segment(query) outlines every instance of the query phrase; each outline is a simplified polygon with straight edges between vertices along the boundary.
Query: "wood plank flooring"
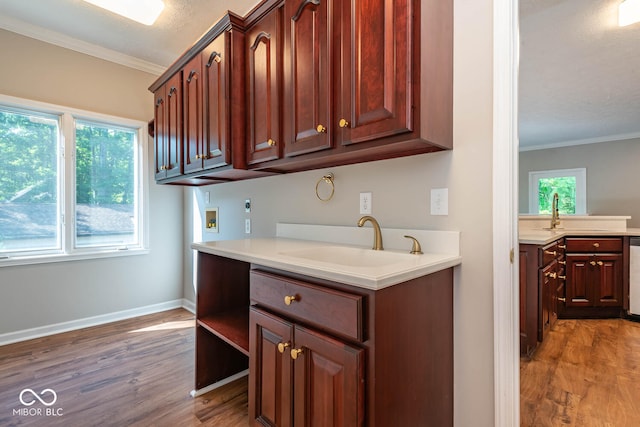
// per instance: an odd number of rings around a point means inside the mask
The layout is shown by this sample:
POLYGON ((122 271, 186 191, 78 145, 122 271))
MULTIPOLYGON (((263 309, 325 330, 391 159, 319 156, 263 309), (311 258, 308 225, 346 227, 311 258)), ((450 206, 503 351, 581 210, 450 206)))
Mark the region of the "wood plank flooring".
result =
POLYGON ((532 360, 521 359, 520 369, 521 383, 521 426, 632 427, 640 426, 640 324, 622 319, 600 320, 559 320, 552 331, 534 354, 532 360))
POLYGON ((109 324, 18 343, 0 347, 0 426, 62 426, 66 427, 109 426, 214 426, 231 427, 248 425, 247 390, 247 379, 243 378, 199 397, 193 398, 188 394, 194 387, 194 315, 185 310, 178 309, 109 324), (31 392, 24 392, 23 400, 28 406, 20 402, 20 393, 26 389, 32 389, 46 404, 54 401, 52 392, 41 393, 47 388, 57 393, 57 400, 49 407, 37 401, 31 392))

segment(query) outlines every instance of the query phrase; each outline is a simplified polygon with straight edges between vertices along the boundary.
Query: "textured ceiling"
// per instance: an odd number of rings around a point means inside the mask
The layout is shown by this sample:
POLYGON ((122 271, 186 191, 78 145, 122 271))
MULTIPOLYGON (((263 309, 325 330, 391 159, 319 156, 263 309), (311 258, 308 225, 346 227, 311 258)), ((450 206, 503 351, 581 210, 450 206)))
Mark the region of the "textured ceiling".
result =
MULTIPOLYGON (((164 0, 165 8, 153 26, 146 26, 112 13, 80 0, 0 0, 0 27, 29 36, 89 53, 93 50, 95 56, 116 56, 120 54, 141 62, 142 67, 158 73, 169 65, 215 23, 229 9, 240 15, 245 15, 259 0, 164 0)), ((125 63, 127 58, 121 58, 125 63)))
POLYGON ((640 137, 640 23, 625 27, 617 27, 617 7, 621 0, 520 0, 521 31, 519 128, 521 148, 568 145, 580 142, 591 142, 640 137))
MULTIPOLYGON (((522 148, 554 146, 575 143, 617 139, 630 136, 640 137, 640 23, 622 29, 616 25, 618 0, 520 0, 521 31, 519 116, 520 142, 522 148)), ((152 27, 139 24, 98 8, 81 0, 0 0, 0 27, 9 30, 154 73, 159 74, 187 49, 229 9, 241 15, 246 14, 259 0, 165 0, 165 9, 152 27)))

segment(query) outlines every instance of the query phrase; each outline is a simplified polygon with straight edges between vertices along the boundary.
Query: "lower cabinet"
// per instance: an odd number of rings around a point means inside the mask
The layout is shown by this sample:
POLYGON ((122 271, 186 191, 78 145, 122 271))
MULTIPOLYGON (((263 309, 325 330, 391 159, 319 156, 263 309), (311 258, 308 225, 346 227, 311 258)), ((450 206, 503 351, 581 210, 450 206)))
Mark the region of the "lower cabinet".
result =
POLYGON ((250 352, 251 356, 250 417, 255 425, 290 426, 294 425, 335 426, 363 426, 364 414, 364 351, 324 334, 294 324, 256 308, 250 308, 250 352))
POLYGON ((250 273, 249 351, 249 417, 251 425, 287 427, 292 426, 337 427, 365 426, 372 427, 433 425, 446 427, 453 425, 453 273, 448 269, 376 291, 255 266, 250 273))

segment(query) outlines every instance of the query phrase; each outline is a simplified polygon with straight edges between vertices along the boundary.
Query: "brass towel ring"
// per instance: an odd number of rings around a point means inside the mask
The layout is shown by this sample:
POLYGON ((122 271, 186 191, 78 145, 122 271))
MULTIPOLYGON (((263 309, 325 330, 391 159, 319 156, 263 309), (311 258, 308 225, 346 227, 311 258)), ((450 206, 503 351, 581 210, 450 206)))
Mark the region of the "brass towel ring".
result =
POLYGON ((317 198, 322 201, 329 201, 333 197, 335 189, 334 182, 334 177, 333 173, 328 173, 319 179, 316 184, 316 188, 315 189, 317 198), (321 197, 319 193, 319 187, 322 182, 324 182, 329 185, 330 185, 331 189, 329 196, 325 198, 321 197))

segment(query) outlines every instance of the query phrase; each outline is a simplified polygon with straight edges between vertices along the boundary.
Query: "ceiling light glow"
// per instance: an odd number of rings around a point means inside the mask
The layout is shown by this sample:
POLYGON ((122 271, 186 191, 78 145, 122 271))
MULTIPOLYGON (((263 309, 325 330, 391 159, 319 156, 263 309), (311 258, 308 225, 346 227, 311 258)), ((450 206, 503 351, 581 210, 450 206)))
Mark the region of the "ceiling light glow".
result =
POLYGON ((105 9, 145 25, 152 25, 156 20, 164 8, 164 4, 162 0, 84 0, 84 1, 105 9))
POLYGON ((625 0, 619 5, 618 16, 618 21, 620 27, 625 26, 633 24, 640 21, 640 0, 625 0))

